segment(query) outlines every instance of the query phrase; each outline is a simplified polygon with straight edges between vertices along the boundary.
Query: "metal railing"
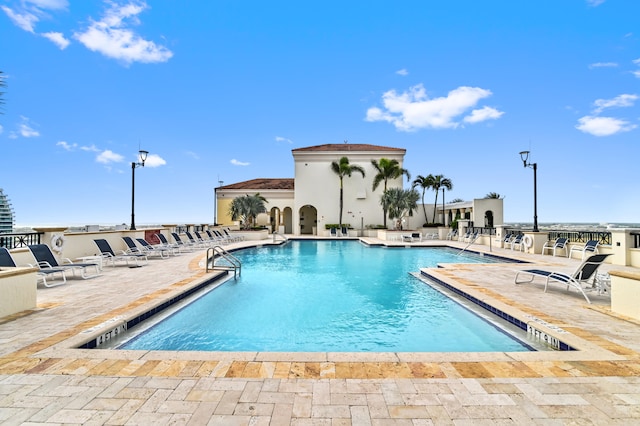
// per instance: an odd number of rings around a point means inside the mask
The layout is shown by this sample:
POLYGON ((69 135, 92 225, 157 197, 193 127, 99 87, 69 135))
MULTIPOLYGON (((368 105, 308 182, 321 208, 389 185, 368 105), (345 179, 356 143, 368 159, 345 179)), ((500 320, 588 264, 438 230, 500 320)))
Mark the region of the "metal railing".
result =
POLYGON ((240 260, 220 246, 215 246, 207 249, 206 259, 206 272, 215 269, 233 271, 235 280, 237 276, 241 274, 241 267, 242 265, 240 260), (217 259, 220 262, 216 262, 217 259))
POLYGON ((275 230, 272 234, 273 242, 275 244, 277 240, 277 237, 280 237, 284 242, 284 244, 287 244, 289 241, 289 239, 284 235, 276 231, 275 230))
POLYGON ((574 243, 585 243, 590 240, 594 240, 598 241, 602 245, 611 245, 612 235, 611 237, 611 232, 605 231, 549 231, 549 240, 555 240, 558 238, 567 238, 568 241, 574 243))
POLYGON ((4 247, 10 250, 15 248, 26 247, 29 245, 41 244, 41 241, 44 234, 43 232, 31 232, 29 233, 12 233, 0 234, 0 247, 4 247))
POLYGON ((496 228, 484 227, 470 227, 472 228, 467 228, 472 234, 477 232, 479 236, 480 235, 495 235, 496 233, 496 228))

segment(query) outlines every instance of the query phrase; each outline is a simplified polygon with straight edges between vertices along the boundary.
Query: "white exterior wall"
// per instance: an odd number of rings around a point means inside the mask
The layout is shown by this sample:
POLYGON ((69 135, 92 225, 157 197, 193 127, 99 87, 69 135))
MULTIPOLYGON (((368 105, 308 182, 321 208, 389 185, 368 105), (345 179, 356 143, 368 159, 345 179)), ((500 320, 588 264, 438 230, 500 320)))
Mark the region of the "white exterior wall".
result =
POLYGON ((473 199, 473 206, 472 219, 476 227, 485 227, 485 212, 489 210, 493 212, 493 226, 504 224, 503 211, 503 199, 488 199, 485 198, 481 199, 473 199))
MULTIPOLYGON (((376 173, 371 161, 382 158, 395 159, 403 167, 404 152, 392 151, 305 151, 293 153, 295 170, 295 205, 293 211, 294 234, 300 234, 300 209, 307 204, 317 208, 317 221, 316 226, 318 234, 322 235, 326 224, 335 224, 339 222, 339 206, 340 188, 339 177, 331 170, 331 163, 345 156, 349 159, 349 164, 361 166, 365 171, 365 178, 359 173, 353 173, 351 177, 345 177, 343 181, 344 186, 343 199, 343 213, 342 222, 349 224, 357 230, 362 226, 383 224, 383 213, 380 200, 384 187, 383 181, 373 193, 372 189, 373 179, 376 173), (357 198, 361 193, 365 193, 365 198, 357 198)), ((406 176, 388 182, 388 188, 401 187, 406 176)), ((388 219, 387 226, 393 226, 388 219)), ((304 223, 308 220, 305 216, 304 223)))

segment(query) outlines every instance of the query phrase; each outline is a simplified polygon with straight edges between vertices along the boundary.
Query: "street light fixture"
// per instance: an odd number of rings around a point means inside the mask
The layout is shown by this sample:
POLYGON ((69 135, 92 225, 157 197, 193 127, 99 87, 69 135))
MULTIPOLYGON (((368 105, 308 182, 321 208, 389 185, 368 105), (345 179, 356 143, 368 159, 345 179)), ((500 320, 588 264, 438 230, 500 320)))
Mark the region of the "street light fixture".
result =
POLYGON ((135 199, 135 169, 138 167, 143 167, 148 155, 148 151, 143 150, 139 150, 139 156, 140 162, 131 162, 132 172, 132 185, 131 208, 131 221, 130 230, 136 230, 135 223, 135 215, 134 211, 135 199))
POLYGON ((537 163, 530 163, 528 162, 530 151, 523 151, 519 153, 523 162, 524 168, 529 167, 533 169, 534 181, 534 213, 533 232, 539 232, 538 228, 537 209, 537 163))

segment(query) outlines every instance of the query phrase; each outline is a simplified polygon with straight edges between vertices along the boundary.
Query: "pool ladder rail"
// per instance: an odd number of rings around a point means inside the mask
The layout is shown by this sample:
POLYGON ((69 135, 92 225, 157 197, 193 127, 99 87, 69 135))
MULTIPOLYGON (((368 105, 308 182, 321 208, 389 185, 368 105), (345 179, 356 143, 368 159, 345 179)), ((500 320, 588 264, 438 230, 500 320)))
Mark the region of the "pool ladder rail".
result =
POLYGON ((468 244, 461 250, 457 253, 458 256, 462 254, 464 252, 479 239, 480 235, 481 234, 474 234, 468 244))
POLYGON ((206 272, 216 269, 219 270, 233 271, 235 280, 241 273, 241 269, 242 265, 240 260, 220 246, 216 245, 207 249, 206 260, 206 272))
POLYGON ((279 237, 283 240, 283 244, 287 244, 289 241, 289 240, 286 236, 282 234, 277 231, 273 231, 272 236, 273 240, 273 244, 275 244, 277 239, 277 237, 279 237))

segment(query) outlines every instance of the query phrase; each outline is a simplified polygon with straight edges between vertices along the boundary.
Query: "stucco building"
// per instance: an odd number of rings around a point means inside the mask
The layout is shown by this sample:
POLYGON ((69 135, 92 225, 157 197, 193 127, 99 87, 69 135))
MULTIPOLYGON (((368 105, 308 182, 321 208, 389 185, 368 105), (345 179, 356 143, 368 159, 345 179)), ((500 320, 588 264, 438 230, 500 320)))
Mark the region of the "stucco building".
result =
MULTIPOLYGON (((345 144, 327 144, 293 149, 294 169, 294 178, 260 178, 222 186, 215 188, 215 222, 222 225, 235 225, 228 211, 230 204, 235 197, 258 193, 267 199, 266 207, 268 212, 259 222, 270 226, 272 230, 295 235, 323 235, 326 225, 339 223, 340 179, 331 169, 331 163, 347 156, 350 164, 362 167, 365 172, 364 178, 359 172, 344 178, 343 210, 342 223, 356 230, 383 224, 383 212, 380 201, 384 188, 383 182, 373 191, 373 181, 377 172, 371 162, 385 158, 397 161, 402 168, 406 149, 364 144, 345 144)), ((436 221, 450 223, 456 217, 466 217, 477 222, 476 226, 502 224, 502 200, 475 200, 470 202, 445 205, 445 213, 443 218, 441 205, 437 209, 436 221), (475 207, 479 201, 483 203, 481 212, 475 207), (479 218, 489 212, 490 221, 479 218)), ((421 204, 412 217, 406 219, 405 226, 409 229, 416 229, 424 223, 424 216, 421 204)), ((387 182, 387 188, 410 187, 405 175, 387 182)), ((433 214, 433 204, 424 203, 429 217, 433 214)), ((393 228, 393 221, 386 220, 388 228, 393 228)))

